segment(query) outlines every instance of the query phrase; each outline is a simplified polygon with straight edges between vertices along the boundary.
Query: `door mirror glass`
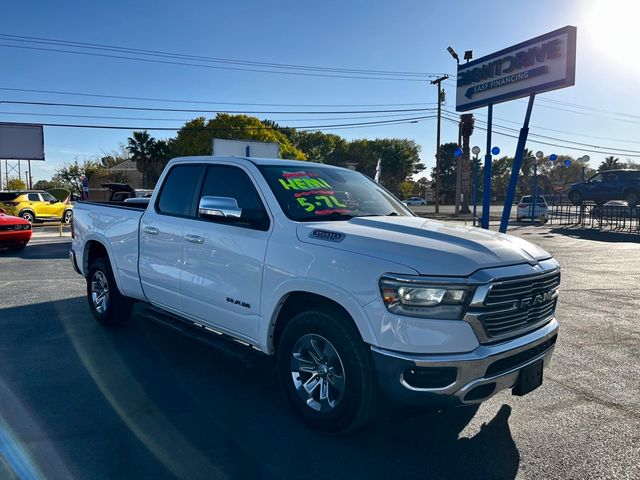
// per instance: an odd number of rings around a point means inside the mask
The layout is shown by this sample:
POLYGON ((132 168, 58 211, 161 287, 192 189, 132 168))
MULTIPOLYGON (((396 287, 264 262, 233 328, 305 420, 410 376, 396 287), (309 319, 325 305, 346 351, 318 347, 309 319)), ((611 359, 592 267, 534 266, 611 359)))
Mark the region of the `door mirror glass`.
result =
POLYGON ((204 218, 222 218, 240 219, 242 213, 242 209, 238 205, 236 198, 226 197, 203 196, 200 200, 198 210, 199 215, 204 218))

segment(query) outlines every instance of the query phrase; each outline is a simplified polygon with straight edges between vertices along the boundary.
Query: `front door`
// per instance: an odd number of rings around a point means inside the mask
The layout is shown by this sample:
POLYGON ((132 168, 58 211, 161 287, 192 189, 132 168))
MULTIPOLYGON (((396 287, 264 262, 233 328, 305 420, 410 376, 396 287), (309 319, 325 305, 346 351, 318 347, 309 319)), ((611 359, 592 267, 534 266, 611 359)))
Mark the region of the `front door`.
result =
POLYGON ((180 279, 183 257, 183 232, 185 221, 190 215, 194 215, 194 204, 195 192, 199 186, 203 169, 201 165, 187 165, 175 165, 168 173, 156 201, 151 204, 141 219, 140 232, 139 274, 144 294, 150 302, 179 314, 182 307, 182 299, 180 287, 180 279))
POLYGON ((198 216, 187 221, 184 228, 184 253, 181 283, 184 311, 192 316, 213 327, 239 335, 249 340, 258 338, 260 297, 264 262, 268 239, 271 231, 269 218, 263 202, 248 172, 239 166, 211 165, 207 169, 201 192, 198 197, 223 197, 235 199, 242 212, 239 218, 198 216))

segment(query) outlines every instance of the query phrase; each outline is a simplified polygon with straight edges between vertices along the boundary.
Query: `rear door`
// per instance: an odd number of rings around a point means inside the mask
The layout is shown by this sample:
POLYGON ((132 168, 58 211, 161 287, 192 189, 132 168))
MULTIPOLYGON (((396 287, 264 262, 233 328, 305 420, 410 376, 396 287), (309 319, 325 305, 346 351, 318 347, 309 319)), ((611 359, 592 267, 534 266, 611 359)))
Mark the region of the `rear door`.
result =
POLYGON ((40 193, 43 202, 41 208, 45 215, 39 215, 41 216, 45 216, 49 218, 62 218, 64 207, 64 203, 57 201, 57 199, 48 193, 40 193))
POLYGON ((209 165, 198 199, 205 197, 222 197, 235 199, 242 212, 239 218, 197 216, 186 221, 184 232, 183 267, 181 281, 184 311, 205 323, 239 335, 248 339, 258 338, 260 297, 264 262, 268 239, 271 232, 271 220, 249 171, 240 166, 222 165, 209 165))
POLYGON ((141 219, 140 232, 139 274, 144 294, 152 303, 178 313, 182 310, 182 299, 180 285, 180 277, 183 259, 183 230, 186 219, 195 214, 195 194, 199 189, 204 167, 200 165, 188 164, 179 164, 172 167, 166 176, 158 196, 153 205, 151 204, 141 219))

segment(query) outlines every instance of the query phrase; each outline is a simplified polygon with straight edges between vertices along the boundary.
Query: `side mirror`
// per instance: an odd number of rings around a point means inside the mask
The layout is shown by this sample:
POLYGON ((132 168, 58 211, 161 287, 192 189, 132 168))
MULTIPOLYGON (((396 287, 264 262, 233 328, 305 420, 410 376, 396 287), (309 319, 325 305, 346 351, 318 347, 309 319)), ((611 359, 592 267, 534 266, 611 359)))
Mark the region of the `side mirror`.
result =
POLYGON ((200 199, 198 210, 199 215, 204 218, 224 218, 239 219, 242 213, 242 209, 238 207, 236 199, 228 197, 219 197, 205 196, 200 199))
POLYGON ((58 203, 59 200, 55 199, 54 200, 50 200, 50 204, 53 204, 58 203))

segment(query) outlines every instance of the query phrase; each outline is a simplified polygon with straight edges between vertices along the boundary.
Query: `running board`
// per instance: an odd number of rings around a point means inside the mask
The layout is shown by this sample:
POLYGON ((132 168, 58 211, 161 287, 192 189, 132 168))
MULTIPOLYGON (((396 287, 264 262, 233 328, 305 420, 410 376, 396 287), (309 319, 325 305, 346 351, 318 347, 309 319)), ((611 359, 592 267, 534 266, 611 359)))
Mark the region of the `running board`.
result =
POLYGON ((261 352, 245 342, 237 340, 228 335, 213 330, 205 326, 179 317, 151 306, 149 306, 139 314, 144 318, 151 320, 173 331, 199 342, 240 362, 247 367, 251 367, 255 365, 258 360, 263 360, 265 355, 261 352))

